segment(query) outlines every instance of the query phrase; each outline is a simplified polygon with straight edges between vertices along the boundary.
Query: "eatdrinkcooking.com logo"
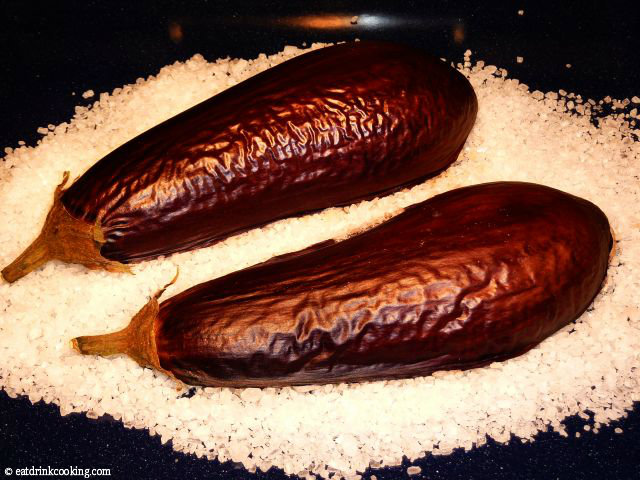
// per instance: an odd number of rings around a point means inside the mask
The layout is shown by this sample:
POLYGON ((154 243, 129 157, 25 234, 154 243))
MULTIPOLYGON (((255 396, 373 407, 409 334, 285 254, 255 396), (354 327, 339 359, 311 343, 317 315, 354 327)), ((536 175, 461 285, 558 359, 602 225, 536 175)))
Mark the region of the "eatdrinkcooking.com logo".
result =
POLYGON ((74 466, 59 468, 49 466, 45 467, 40 467, 30 466, 32 467, 17 468, 5 467, 4 472, 5 476, 40 476, 69 477, 77 477, 88 478, 102 476, 111 476, 111 468, 82 468, 74 466))

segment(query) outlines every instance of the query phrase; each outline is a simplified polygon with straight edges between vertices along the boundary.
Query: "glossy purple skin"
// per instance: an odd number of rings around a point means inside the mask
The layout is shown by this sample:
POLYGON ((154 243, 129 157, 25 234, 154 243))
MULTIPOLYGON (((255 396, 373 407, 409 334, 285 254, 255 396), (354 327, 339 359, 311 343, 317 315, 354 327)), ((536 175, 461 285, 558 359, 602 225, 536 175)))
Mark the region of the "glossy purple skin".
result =
POLYGON ((163 302, 154 330, 160 365, 186 383, 196 385, 255 387, 388 379, 425 375, 441 369, 466 369, 521 354, 579 316, 593 300, 605 277, 612 240, 607 218, 593 203, 547 187, 528 183, 500 182, 453 190, 415 206, 374 229, 338 243, 328 242, 197 286, 163 302))
POLYGON ((105 258, 127 263, 209 245, 227 236, 282 218, 366 198, 420 181, 439 172, 455 160, 475 121, 478 103, 472 88, 464 76, 443 62, 420 51, 396 44, 358 42, 338 45, 307 53, 251 78, 161 124, 116 149, 93 166, 64 193, 62 203, 73 216, 90 223, 98 221, 107 239, 100 252, 105 258))

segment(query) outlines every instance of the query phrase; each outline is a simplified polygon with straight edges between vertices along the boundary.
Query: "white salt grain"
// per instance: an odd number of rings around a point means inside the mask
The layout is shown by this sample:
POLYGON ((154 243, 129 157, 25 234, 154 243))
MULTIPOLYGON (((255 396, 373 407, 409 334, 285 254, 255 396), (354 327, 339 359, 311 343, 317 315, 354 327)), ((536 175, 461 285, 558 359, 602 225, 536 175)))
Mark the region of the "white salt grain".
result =
POLYGON ((517 63, 523 63, 523 59, 524 60, 522 56, 517 56, 516 59, 517 63))
POLYGON ((34 325, 30 330, 28 335, 29 339, 33 341, 34 340, 42 336, 42 330, 38 325, 34 325))
POLYGON ((524 10, 520 9, 522 10, 518 10, 518 12, 517 12, 519 16, 523 16, 524 14, 524 10))
MULTIPOLYGON (((620 419, 640 398, 640 382, 636 381, 640 355, 640 312, 635 294, 640 286, 640 149, 623 114, 599 117, 598 127, 591 122, 590 110, 566 112, 565 100, 555 92, 528 92, 526 85, 505 78, 507 71, 479 62, 471 66, 469 50, 461 67, 475 89, 480 105, 477 121, 458 161, 436 178, 384 198, 278 222, 233 237, 215 246, 133 266, 135 275, 111 274, 53 262, 13 284, 0 283, 0 385, 12 398, 19 394, 60 405, 61 413, 84 412, 93 418, 109 413, 129 427, 146 425, 177 450, 235 462, 265 471, 275 464, 289 474, 307 472, 326 477, 355 476, 369 466, 396 465, 429 452, 440 454, 485 443, 488 436, 501 443, 514 437, 533 442, 537 432, 549 428, 567 434, 561 423, 565 416, 592 411, 598 425, 620 419), (170 280, 179 266, 180 277, 163 298, 177 294, 190 286, 327 239, 342 237, 434 195, 460 186, 500 180, 529 181, 549 185, 595 202, 608 215, 618 240, 618 253, 610 267, 605 287, 595 300, 594 309, 523 356, 485 368, 407 380, 309 388, 249 389, 199 388, 191 398, 182 398, 173 381, 122 356, 109 359, 77 355, 69 346, 70 337, 112 331, 126 325, 151 294, 170 280)), ((37 146, 7 150, 0 168, 0 265, 6 265, 37 235, 50 204, 52 192, 67 169, 74 179, 110 151, 145 130, 256 73, 303 52, 289 46, 281 53, 252 60, 226 59, 208 63, 200 56, 162 68, 155 76, 101 95, 90 107, 78 106, 73 119, 52 129, 38 129, 45 136, 37 146)), ((596 102, 589 98, 586 104, 596 110, 596 102)))
POLYGON ((240 396, 243 400, 250 402, 254 402, 259 400, 262 396, 262 390, 258 388, 246 388, 241 391, 240 396))

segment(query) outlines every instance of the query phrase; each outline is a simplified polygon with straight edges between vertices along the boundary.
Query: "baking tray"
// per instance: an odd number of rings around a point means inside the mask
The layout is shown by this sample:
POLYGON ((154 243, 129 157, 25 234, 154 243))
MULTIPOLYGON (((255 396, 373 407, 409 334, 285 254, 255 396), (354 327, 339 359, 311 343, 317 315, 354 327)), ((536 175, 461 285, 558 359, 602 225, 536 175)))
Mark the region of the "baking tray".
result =
MULTIPOLYGON (((624 2, 588 3, 514 2, 494 3, 463 1, 431 3, 407 2, 168 2, 30 2, 5 0, 0 6, 3 77, 0 86, 0 146, 16 147, 19 139, 33 145, 40 137, 36 128, 69 120, 77 104, 91 104, 80 95, 85 91, 105 92, 157 72, 163 66, 199 53, 209 60, 227 56, 250 58, 262 52, 275 53, 286 45, 347 40, 356 38, 392 40, 422 47, 441 57, 459 62, 468 48, 476 58, 509 70, 509 75, 540 91, 564 89, 597 100, 607 95, 620 99, 640 94, 640 70, 638 66, 640 16, 624 2)), ((0 391, 0 470, 38 466, 94 468, 110 468, 112 478, 159 478, 264 479, 293 478, 274 468, 266 473, 251 474, 239 465, 202 459, 176 452, 143 430, 131 430, 107 416, 94 421, 76 413, 62 418, 57 406, 10 398, 0 391)), ((572 478, 640 478, 640 404, 627 417, 593 433, 584 431, 579 439, 572 435, 589 422, 573 416, 567 419, 568 438, 552 432, 539 433, 536 442, 524 444, 515 439, 504 445, 492 442, 468 452, 456 451, 449 456, 429 457, 397 467, 366 471, 364 479, 374 473, 378 479, 408 478, 405 470, 410 464, 422 467, 422 474, 410 478, 449 479, 572 478), (614 433, 614 427, 622 427, 623 434, 614 433)))

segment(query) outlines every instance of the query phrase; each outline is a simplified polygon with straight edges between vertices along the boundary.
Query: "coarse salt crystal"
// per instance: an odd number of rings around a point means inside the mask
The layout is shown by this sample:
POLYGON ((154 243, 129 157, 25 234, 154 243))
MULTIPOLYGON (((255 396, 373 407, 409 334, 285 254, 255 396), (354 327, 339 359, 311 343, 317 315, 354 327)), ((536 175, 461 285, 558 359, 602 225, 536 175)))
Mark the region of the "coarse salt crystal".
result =
POLYGON ((30 340, 34 340, 42 336, 42 329, 38 326, 36 325, 29 330, 28 336, 30 340))
POLYGON ((241 391, 240 396, 243 400, 251 402, 254 402, 258 400, 263 397, 262 390, 258 388, 246 388, 241 391))

